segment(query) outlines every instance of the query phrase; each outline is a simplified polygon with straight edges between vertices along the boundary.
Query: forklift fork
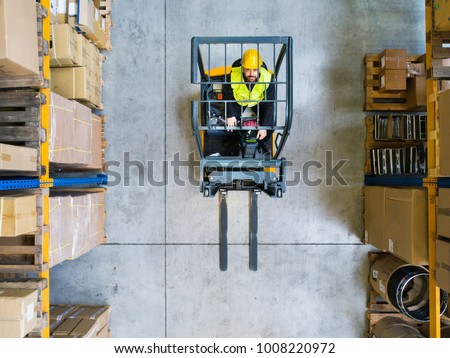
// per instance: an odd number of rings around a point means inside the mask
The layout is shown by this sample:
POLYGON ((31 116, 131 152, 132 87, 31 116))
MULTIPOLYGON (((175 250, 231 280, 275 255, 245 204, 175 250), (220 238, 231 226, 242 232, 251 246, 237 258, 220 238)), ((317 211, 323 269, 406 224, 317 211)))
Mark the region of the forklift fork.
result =
MULTIPOLYGON (((258 221, 257 198, 260 193, 260 190, 254 190, 249 193, 249 266, 251 271, 257 271, 258 263, 257 265, 258 256, 257 252, 258 248, 257 234, 258 228, 258 221)), ((227 231, 228 227, 227 216, 228 214, 226 196, 227 198, 227 190, 220 190, 219 201, 220 228, 219 241, 220 271, 227 271, 228 265, 228 250, 227 231)))

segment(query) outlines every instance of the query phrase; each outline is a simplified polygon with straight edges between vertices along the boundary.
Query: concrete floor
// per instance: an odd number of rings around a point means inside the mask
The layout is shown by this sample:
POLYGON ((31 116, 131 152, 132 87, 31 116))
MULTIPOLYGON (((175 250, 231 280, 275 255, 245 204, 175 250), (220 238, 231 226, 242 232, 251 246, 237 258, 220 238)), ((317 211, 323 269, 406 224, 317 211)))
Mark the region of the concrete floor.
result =
MULTIPOLYGON (((113 337, 363 337, 366 331, 365 319, 368 266, 367 252, 375 249, 361 243, 363 225, 361 216, 365 133, 364 119, 363 58, 366 53, 377 53, 386 48, 406 48, 409 53, 424 53, 424 3, 407 0, 301 0, 218 1, 206 0, 114 0, 113 5, 112 53, 108 53, 104 69, 104 112, 108 118, 106 136, 109 143, 106 155, 112 171, 122 173, 120 183, 111 175, 107 201, 107 243, 76 260, 65 262, 51 270, 51 299, 53 303, 109 304, 113 307, 110 324, 113 337), (145 168, 154 168, 153 178, 162 180, 162 160, 172 161, 178 152, 183 160, 195 149, 190 127, 190 101, 199 97, 197 86, 190 84, 190 40, 192 36, 235 36, 240 35, 291 35, 294 41, 294 126, 284 155, 294 162, 287 176, 292 179, 309 159, 324 163, 326 151, 333 150, 333 163, 347 159, 340 173, 349 185, 342 186, 335 179, 331 185, 309 186, 302 182, 288 188, 282 201, 263 196, 259 199, 259 271, 248 271, 248 241, 247 194, 234 192, 229 194, 229 271, 220 273, 218 265, 218 199, 204 199, 195 185, 178 186, 173 177, 187 178, 187 168, 182 168, 176 174, 170 165, 167 185, 139 185, 136 166, 129 170, 123 166, 127 158, 145 163, 145 168)), ((311 177, 325 179, 327 174, 324 169, 311 172, 311 177)))

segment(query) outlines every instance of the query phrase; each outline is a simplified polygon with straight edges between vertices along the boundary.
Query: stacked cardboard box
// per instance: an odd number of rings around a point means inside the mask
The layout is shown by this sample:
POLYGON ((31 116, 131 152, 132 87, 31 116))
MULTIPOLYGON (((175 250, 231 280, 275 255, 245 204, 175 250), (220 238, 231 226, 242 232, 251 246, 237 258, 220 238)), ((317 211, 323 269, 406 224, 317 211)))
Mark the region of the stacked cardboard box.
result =
POLYGON ((51 90, 67 98, 85 102, 92 108, 101 108, 102 76, 102 66, 104 57, 99 50, 106 42, 106 33, 103 29, 105 20, 99 13, 92 0, 69 1, 58 1, 56 11, 58 24, 52 24, 51 29, 52 40, 50 52, 51 60, 51 90))
POLYGON ((57 18, 59 23, 68 23, 87 38, 97 45, 98 48, 103 49, 107 49, 107 34, 106 21, 105 17, 100 14, 99 8, 99 4, 97 4, 92 0, 69 0, 65 1, 59 1, 57 10, 58 14, 57 18))
POLYGON ((105 208, 105 190, 101 189, 97 189, 92 192, 75 191, 69 192, 52 192, 50 199, 50 234, 52 239, 50 245, 50 268, 67 259, 74 259, 86 253, 93 248, 104 243, 105 233, 105 221, 106 217, 105 208), (72 230, 67 230, 67 228, 72 228, 72 230))
POLYGON ((386 49, 379 55, 380 59, 380 84, 379 88, 380 92, 395 91, 393 92, 406 90, 406 71, 407 67, 406 56, 407 54, 406 49, 386 49))
POLYGON ((38 294, 36 290, 20 289, 0 289, 0 338, 22 338, 35 328, 37 324, 37 308, 38 294))
POLYGON ((52 337, 57 338, 109 338, 110 334, 108 325, 111 308, 108 306, 95 306, 73 305, 52 305, 50 308, 50 333, 52 337))
POLYGON ((12 237, 35 232, 37 223, 36 214, 36 196, 27 194, 14 194, 0 197, 0 237, 12 237))
POLYGON ((39 74, 38 40, 37 37, 37 25, 36 0, 17 0, 13 1, 5 0, 0 0, 0 77, 29 76, 39 74))
POLYGON ((377 248, 384 251, 388 251, 411 264, 420 265, 428 265, 427 208, 427 193, 426 189, 420 188, 407 188, 373 187, 364 187, 365 199, 365 242, 371 244, 377 248))
POLYGON ((50 162, 62 166, 83 169, 94 169, 101 170, 103 165, 102 148, 103 135, 101 118, 93 114, 90 108, 81 104, 76 101, 69 100, 51 91, 50 98, 50 162))
POLYGON ((106 49, 107 43, 106 19, 100 12, 100 1, 84 0, 51 0, 50 8, 51 20, 51 24, 69 24, 79 32, 84 34, 87 38, 97 45, 101 49, 106 49))
POLYGON ((57 25, 52 25, 52 32, 54 40, 52 43, 51 56, 51 90, 66 98, 80 101, 87 102, 89 106, 93 106, 97 108, 101 107, 102 75, 103 56, 96 47, 84 37, 76 32, 69 24, 59 24, 57 25))
POLYGON ((416 109, 426 106, 426 86, 425 57, 421 56, 414 62, 410 62, 407 58, 407 53, 406 49, 387 49, 379 54, 380 70, 379 79, 380 83, 379 87, 379 91, 383 93, 399 93, 405 91, 406 105, 406 109, 416 109))

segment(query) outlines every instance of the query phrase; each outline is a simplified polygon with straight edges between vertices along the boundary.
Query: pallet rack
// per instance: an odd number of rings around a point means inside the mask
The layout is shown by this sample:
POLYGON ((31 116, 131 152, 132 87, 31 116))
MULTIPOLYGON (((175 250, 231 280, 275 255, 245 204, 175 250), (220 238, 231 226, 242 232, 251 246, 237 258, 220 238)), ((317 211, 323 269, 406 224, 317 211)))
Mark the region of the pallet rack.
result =
MULTIPOLYGON (((38 275, 37 279, 26 277, 15 279, 8 278, 7 282, 0 282, 0 287, 19 288, 30 288, 38 290, 40 306, 38 313, 38 327, 27 336, 48 338, 50 334, 49 320, 50 304, 50 281, 49 260, 50 240, 48 227, 50 223, 49 206, 49 188, 77 186, 89 187, 107 185, 107 174, 87 174, 81 177, 69 174, 65 177, 56 178, 50 177, 49 144, 50 116, 50 88, 49 84, 50 72, 50 61, 48 47, 50 40, 50 0, 37 0, 38 14, 38 34, 40 65, 40 75, 27 78, 9 79, 0 79, 0 88, 5 89, 25 88, 34 89, 35 103, 33 109, 30 113, 30 120, 35 122, 28 131, 33 131, 33 140, 29 146, 38 148, 38 155, 37 170, 29 176, 0 176, 0 192, 11 190, 24 190, 38 194, 38 215, 41 225, 33 235, 22 235, 30 236, 26 246, 11 245, 1 247, 0 254, 7 255, 23 254, 34 255, 36 262, 32 265, 12 265, 0 266, 0 272, 12 277, 18 274, 29 274, 38 275), (29 245, 32 240, 33 245, 29 245)), ((110 1, 103 1, 107 6, 106 10, 110 12, 110 1)), ((10 127, 10 131, 16 134, 18 129, 10 127)), ((27 124, 19 130, 27 131, 27 124)), ((13 121, 5 115, 4 121, 13 121)), ((33 97, 33 93, 29 92, 28 97, 33 97)), ((23 97, 23 92, 16 95, 23 97)))
MULTIPOLYGON (((427 85, 427 175, 415 176, 383 176, 365 175, 365 185, 400 186, 419 186, 427 188, 428 198, 428 239, 429 261, 429 295, 430 317, 430 338, 440 338, 441 325, 440 306, 440 289, 436 283, 436 251, 437 229, 436 202, 438 188, 450 188, 450 178, 439 177, 439 126, 438 79, 448 79, 450 75, 449 71, 450 67, 435 66, 433 52, 437 50, 446 52, 437 56, 440 57, 450 57, 450 53, 447 49, 439 48, 438 44, 442 44, 442 36, 445 34, 434 31, 433 24, 434 11, 433 8, 433 0, 425 0, 426 50, 427 85)), ((450 35, 446 37, 450 40, 450 35)))
POLYGON ((437 164, 439 161, 437 130, 438 132, 438 123, 437 119, 438 111, 438 84, 436 79, 430 73, 433 63, 433 14, 433 0, 425 0, 426 52, 427 84, 427 122, 428 138, 427 142, 428 150, 428 178, 427 182, 428 194, 428 225, 429 275, 430 324, 430 337, 435 338, 440 338, 440 314, 439 310, 440 292, 439 288, 436 283, 436 248, 437 232, 436 199, 439 183, 437 168, 437 164))

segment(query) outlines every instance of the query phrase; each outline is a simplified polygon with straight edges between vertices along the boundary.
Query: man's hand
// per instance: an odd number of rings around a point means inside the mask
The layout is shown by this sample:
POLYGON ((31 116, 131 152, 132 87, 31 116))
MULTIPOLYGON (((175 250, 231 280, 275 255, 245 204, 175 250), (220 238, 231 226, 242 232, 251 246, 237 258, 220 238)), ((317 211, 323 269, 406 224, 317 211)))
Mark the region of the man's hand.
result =
POLYGON ((257 139, 259 140, 263 140, 267 135, 267 130, 259 130, 257 133, 257 139))

